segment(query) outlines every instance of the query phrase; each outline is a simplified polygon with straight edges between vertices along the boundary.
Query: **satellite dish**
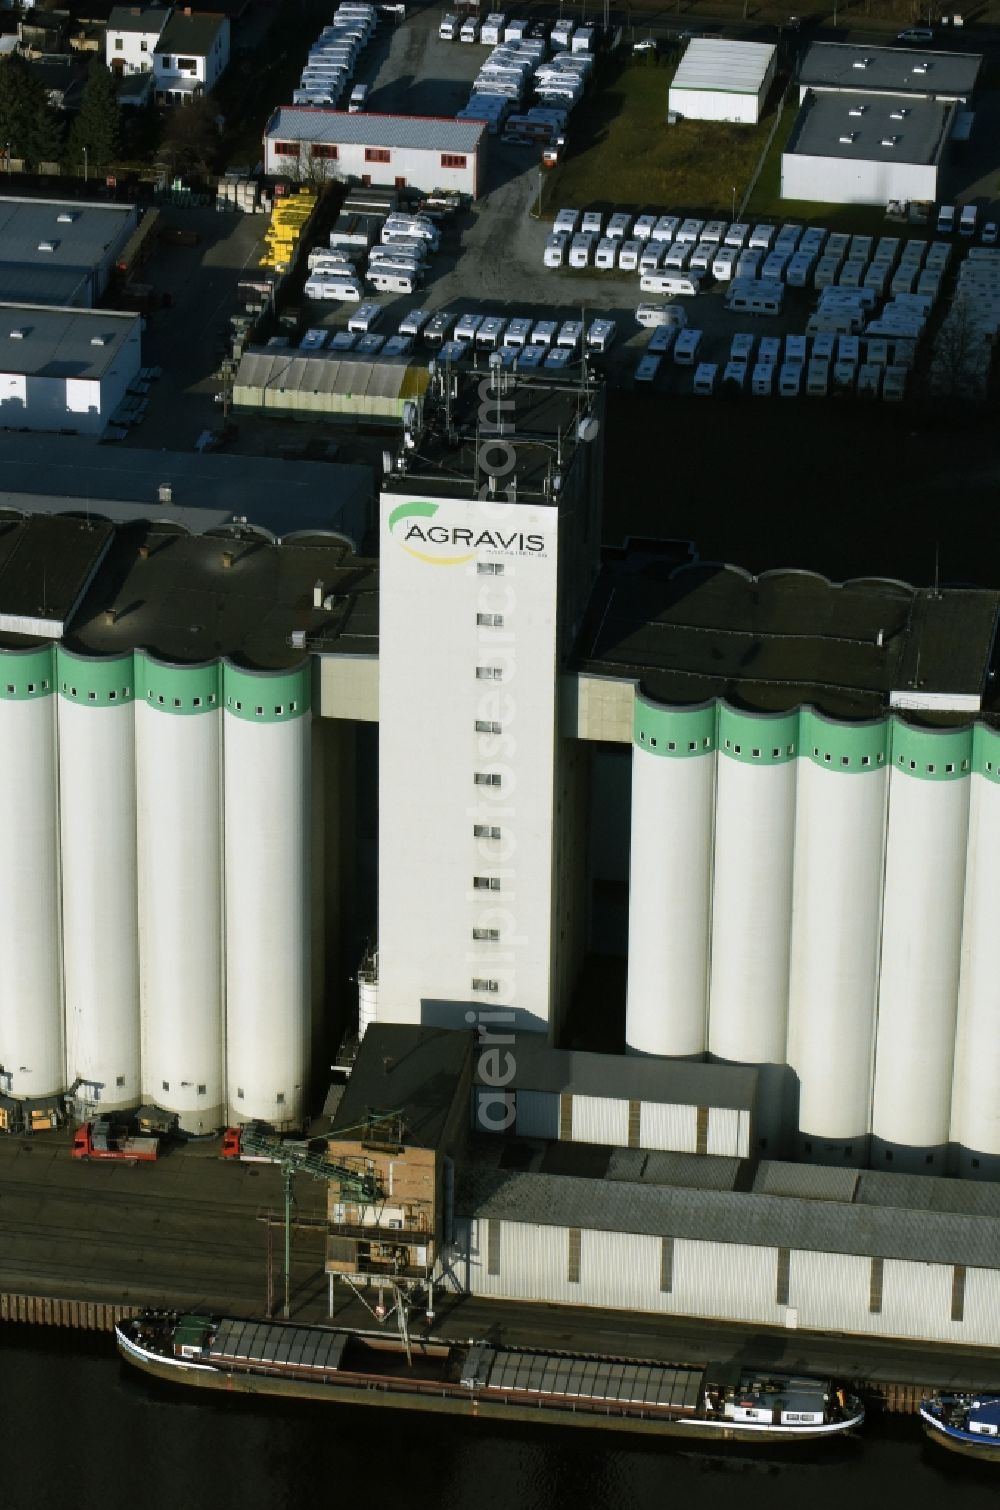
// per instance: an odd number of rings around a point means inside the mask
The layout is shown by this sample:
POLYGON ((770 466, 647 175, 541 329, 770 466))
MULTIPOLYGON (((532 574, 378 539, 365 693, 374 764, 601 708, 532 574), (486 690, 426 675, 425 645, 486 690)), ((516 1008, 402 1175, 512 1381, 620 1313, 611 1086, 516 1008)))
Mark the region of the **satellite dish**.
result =
POLYGON ((587 414, 577 424, 577 438, 582 442, 592 442, 597 436, 600 429, 600 422, 593 414, 587 414))

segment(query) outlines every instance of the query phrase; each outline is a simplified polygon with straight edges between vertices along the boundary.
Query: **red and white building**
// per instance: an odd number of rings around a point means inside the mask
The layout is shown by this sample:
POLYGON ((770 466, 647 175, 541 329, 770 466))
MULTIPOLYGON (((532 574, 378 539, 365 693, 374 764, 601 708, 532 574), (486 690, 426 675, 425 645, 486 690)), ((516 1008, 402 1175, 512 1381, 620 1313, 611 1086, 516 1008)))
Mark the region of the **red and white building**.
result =
POLYGON ((266 173, 313 181, 319 174, 369 185, 433 190, 450 188, 477 198, 484 180, 487 131, 485 122, 448 118, 343 112, 320 107, 284 106, 275 111, 266 126, 263 140, 266 173))

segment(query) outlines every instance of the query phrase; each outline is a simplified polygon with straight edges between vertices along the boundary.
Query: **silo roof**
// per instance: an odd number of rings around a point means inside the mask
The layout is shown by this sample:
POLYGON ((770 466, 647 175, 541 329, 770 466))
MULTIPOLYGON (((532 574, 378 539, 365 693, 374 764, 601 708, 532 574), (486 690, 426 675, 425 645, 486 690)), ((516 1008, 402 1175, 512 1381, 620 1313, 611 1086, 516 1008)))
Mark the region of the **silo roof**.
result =
POLYGON ((692 90, 747 94, 758 94, 764 85, 775 54, 775 45, 713 38, 695 38, 690 41, 670 86, 671 90, 692 90))

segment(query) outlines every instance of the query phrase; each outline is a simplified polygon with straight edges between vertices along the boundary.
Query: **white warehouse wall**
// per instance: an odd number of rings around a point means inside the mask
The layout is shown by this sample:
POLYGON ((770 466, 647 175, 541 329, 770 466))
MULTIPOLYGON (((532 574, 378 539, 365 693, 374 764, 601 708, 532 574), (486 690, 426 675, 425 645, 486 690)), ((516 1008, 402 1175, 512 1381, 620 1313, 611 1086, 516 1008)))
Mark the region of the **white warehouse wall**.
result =
POLYGON ((793 200, 845 204, 869 204, 883 206, 891 199, 935 201, 938 197, 938 165, 854 160, 845 158, 808 156, 794 152, 781 154, 781 198, 793 200))

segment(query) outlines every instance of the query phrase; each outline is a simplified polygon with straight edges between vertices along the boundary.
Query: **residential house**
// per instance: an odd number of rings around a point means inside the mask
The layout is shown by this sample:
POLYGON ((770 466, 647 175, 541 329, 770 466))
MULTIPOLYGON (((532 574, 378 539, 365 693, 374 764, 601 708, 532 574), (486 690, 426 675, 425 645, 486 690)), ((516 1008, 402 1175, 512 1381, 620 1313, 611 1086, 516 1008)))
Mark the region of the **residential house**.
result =
POLYGON ((196 96, 210 91, 228 64, 230 55, 230 21, 225 15, 159 6, 117 7, 112 10, 107 27, 105 53, 107 65, 120 74, 152 72, 156 103, 161 104, 185 104, 196 96))

